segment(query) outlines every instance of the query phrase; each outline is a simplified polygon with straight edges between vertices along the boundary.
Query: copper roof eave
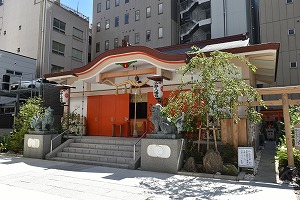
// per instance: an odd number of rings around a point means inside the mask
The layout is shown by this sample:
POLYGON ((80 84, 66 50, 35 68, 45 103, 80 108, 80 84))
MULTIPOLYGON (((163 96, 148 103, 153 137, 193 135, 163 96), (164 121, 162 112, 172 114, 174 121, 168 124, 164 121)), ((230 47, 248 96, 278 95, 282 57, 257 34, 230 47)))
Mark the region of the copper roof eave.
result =
POLYGON ((151 48, 143 46, 130 46, 126 47, 122 47, 104 52, 98 56, 93 60, 85 66, 68 71, 49 74, 45 74, 44 77, 47 78, 61 76, 74 74, 76 77, 78 72, 79 73, 80 73, 88 70, 98 63, 101 60, 112 55, 118 55, 130 53, 135 52, 139 52, 144 53, 150 56, 158 58, 162 60, 169 61, 175 61, 173 62, 180 61, 184 61, 185 59, 185 55, 183 54, 176 54, 178 55, 172 54, 167 54, 163 53, 151 48))
MULTIPOLYGON (((167 54, 163 53, 151 48, 143 46, 129 46, 127 47, 123 47, 107 51, 103 53, 98 56, 92 61, 86 65, 82 67, 74 69, 70 71, 47 74, 44 75, 45 78, 55 77, 59 77, 68 75, 72 75, 77 76, 76 74, 88 70, 95 65, 102 59, 111 55, 125 54, 127 53, 138 52, 142 52, 147 54, 147 55, 162 59, 162 60, 173 61, 180 61, 184 62, 186 59, 186 55, 184 54, 167 54)), ((249 46, 235 48, 229 49, 223 49, 222 51, 228 52, 236 54, 240 54, 249 52, 265 50, 276 50, 276 56, 275 77, 276 79, 276 77, 278 58, 278 53, 280 45, 279 43, 264 43, 266 44, 261 44, 249 46)), ((209 52, 204 53, 208 56, 210 52, 209 52)))

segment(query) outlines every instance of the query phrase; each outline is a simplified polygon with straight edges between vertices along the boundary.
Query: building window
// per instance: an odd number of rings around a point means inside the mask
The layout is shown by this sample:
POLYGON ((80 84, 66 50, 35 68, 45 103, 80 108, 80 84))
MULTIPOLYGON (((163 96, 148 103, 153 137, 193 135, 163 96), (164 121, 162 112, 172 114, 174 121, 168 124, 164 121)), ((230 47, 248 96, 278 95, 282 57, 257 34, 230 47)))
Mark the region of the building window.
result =
POLYGON ((74 58, 74 59, 82 61, 82 51, 78 50, 79 49, 72 48, 72 58, 74 58))
POLYGON ((140 12, 141 11, 137 10, 135 12, 135 21, 139 21, 140 19, 140 12))
POLYGON ((297 68, 297 62, 290 62, 290 68, 297 68))
POLYGON ((146 10, 146 18, 152 17, 151 16, 151 7, 147 7, 146 10))
POLYGON ((160 27, 158 29, 158 38, 163 38, 163 29, 164 28, 160 27))
POLYGON ((3 0, 0 0, 0 6, 3 5, 3 0))
POLYGON ((109 40, 106 40, 105 43, 105 51, 108 50, 109 50, 109 40))
POLYGON ((163 14, 163 3, 159 3, 161 4, 158 4, 158 14, 163 14))
POLYGON ((293 3, 293 0, 286 0, 286 2, 287 4, 292 3, 293 3))
POLYGON ((125 16, 125 24, 129 24, 129 13, 126 13, 125 16))
POLYGON ((19 30, 21 30, 21 24, 19 27, 19 30))
POLYGON ((61 33, 65 33, 65 31, 66 23, 63 22, 55 18, 54 17, 53 26, 53 30, 57 31, 61 33))
POLYGON ((295 33, 295 29, 288 29, 288 35, 294 35, 295 33))
POLYGON ((120 0, 115 0, 115 7, 119 6, 120 4, 120 0))
POLYGON ((109 10, 110 8, 110 0, 106 0, 106 10, 109 10))
POLYGON ((11 70, 6 70, 6 74, 11 74, 19 76, 22 76, 22 72, 15 71, 11 70))
POLYGON ((119 42, 118 38, 115 38, 114 41, 114 48, 118 48, 119 46, 119 42))
POLYGON ((125 0, 125 3, 129 3, 129 0, 125 0))
POLYGON ((98 3, 97 6, 97 13, 101 12, 101 3, 98 3))
POLYGON ((65 45, 55 41, 53 41, 52 44, 52 53, 53 53, 64 56, 65 46, 65 45))
POLYGON ((6 35, 6 31, 4 31, 3 34, 6 35))
POLYGON ((110 20, 109 19, 105 21, 105 29, 109 29, 110 24, 110 20))
POLYGON ((140 42, 140 33, 135 33, 135 44, 139 44, 140 42))
POLYGON ((119 16, 115 17, 115 27, 118 27, 119 25, 119 16))
POLYGON ((73 28, 73 37, 82 41, 83 39, 83 31, 80 30, 74 27, 73 28))
POLYGON ((97 43, 96 44, 96 53, 100 52, 100 42, 99 42, 97 43))
POLYGON ((64 70, 64 68, 60 66, 55 65, 51 65, 51 73, 59 72, 63 72, 64 70))
POLYGON ((128 43, 129 43, 129 35, 125 35, 127 36, 124 36, 124 41, 128 43))
POLYGON ((146 41, 151 41, 151 32, 152 31, 148 30, 146 32, 146 41))
POLYGON ((17 52, 19 53, 20 52, 20 48, 17 48, 17 52))
POLYGON ((97 32, 100 32, 101 28, 101 23, 99 21, 97 24, 97 30, 96 28, 97 32))

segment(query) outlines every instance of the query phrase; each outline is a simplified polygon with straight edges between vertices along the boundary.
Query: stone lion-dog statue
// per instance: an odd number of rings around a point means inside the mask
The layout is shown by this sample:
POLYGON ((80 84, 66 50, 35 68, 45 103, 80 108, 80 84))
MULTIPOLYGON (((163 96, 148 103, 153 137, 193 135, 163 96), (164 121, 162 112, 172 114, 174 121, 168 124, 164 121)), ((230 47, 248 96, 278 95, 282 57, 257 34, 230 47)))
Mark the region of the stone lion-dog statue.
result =
POLYGON ((41 131, 39 130, 46 131, 50 131, 54 121, 53 112, 53 108, 52 110, 49 106, 46 110, 45 108, 45 112, 43 116, 44 117, 40 117, 40 116, 36 114, 32 119, 31 117, 30 123, 31 127, 36 131, 41 131))
POLYGON ((176 120, 175 124, 172 123, 171 120, 161 114, 161 111, 162 107, 160 104, 156 104, 152 106, 151 111, 152 115, 150 118, 150 120, 153 124, 155 128, 153 132, 153 134, 173 134, 177 133, 178 134, 182 131, 184 130, 184 113, 178 118, 176 120))

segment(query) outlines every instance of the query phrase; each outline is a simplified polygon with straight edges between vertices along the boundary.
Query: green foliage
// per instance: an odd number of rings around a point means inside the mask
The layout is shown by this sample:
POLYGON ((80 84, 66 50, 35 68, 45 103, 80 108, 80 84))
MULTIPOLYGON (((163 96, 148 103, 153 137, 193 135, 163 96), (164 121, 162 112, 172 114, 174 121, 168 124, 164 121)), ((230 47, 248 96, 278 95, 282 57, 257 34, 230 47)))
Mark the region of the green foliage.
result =
POLYGON ((235 149, 233 145, 227 144, 223 145, 222 146, 222 150, 221 155, 224 163, 229 163, 237 166, 238 157, 238 153, 236 149, 235 149))
POLYGON ((81 125, 83 124, 83 120, 79 114, 75 112, 71 112, 69 115, 66 113, 64 113, 62 120, 62 127, 63 131, 67 130, 69 125, 69 129, 70 133, 75 134, 79 134, 79 130, 81 125))
POLYGON ((173 121, 184 112, 186 113, 185 118, 187 127, 187 131, 192 131, 200 124, 206 122, 207 114, 209 114, 216 121, 227 118, 233 118, 237 123, 238 118, 237 114, 238 98, 241 97, 248 103, 248 119, 253 123, 260 122, 261 116, 254 108, 250 106, 252 101, 259 101, 262 106, 263 102, 258 92, 241 78, 240 69, 236 66, 232 64, 232 61, 237 59, 243 62, 253 71, 257 70, 251 63, 244 58, 237 55, 225 52, 217 51, 212 52, 208 58, 198 47, 193 47, 191 54, 195 55, 190 61, 190 62, 178 70, 182 75, 182 84, 173 91, 168 100, 168 105, 163 108, 162 112, 173 121), (197 77, 197 81, 184 82, 184 77, 191 74, 195 75, 197 77))
MULTIPOLYGON (((278 159, 279 163, 279 169, 283 168, 287 166, 288 166, 288 155, 287 153, 286 140, 284 136, 282 140, 281 138, 281 144, 282 145, 278 146, 278 149, 276 153, 276 157, 274 158, 278 159)), ((298 171, 300 172, 300 150, 293 148, 294 164, 298 171)))
POLYGON ((11 147, 10 145, 11 150, 13 150, 17 152, 21 151, 23 149, 24 139, 24 135, 28 133, 31 129, 32 130, 30 123, 31 118, 36 115, 42 116, 44 112, 44 108, 42 105, 43 101, 41 97, 32 97, 34 98, 30 98, 21 106, 17 117, 15 118, 14 129, 11 136, 11 147))
POLYGON ((11 145, 12 141, 11 134, 4 134, 4 135, 0 137, 0 152, 6 152, 11 149, 11 145))
POLYGON ((194 157, 196 163, 202 163, 204 155, 203 151, 198 152, 198 149, 193 140, 188 139, 186 143, 186 146, 184 151, 185 159, 188 159, 190 157, 194 157))

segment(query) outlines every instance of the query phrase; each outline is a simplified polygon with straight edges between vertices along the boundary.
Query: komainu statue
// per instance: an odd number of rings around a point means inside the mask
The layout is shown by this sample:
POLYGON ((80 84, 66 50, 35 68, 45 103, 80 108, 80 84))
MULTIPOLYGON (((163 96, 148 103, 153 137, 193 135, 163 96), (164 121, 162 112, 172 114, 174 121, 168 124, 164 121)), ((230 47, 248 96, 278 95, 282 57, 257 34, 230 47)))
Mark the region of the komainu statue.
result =
POLYGON ((39 130, 46 131, 50 131, 54 121, 53 112, 53 108, 52 110, 49 106, 46 110, 45 108, 45 112, 43 117, 38 116, 40 115, 35 115, 32 119, 31 117, 30 123, 31 127, 36 131, 41 131, 39 130))
POLYGON ((184 119, 184 113, 176 120, 175 124, 171 122, 171 120, 161 114, 161 112, 162 106, 159 104, 155 104, 154 106, 153 104, 151 111, 152 115, 150 118, 150 119, 153 124, 155 128, 152 134, 179 134, 184 128, 184 123, 183 125, 184 119))

